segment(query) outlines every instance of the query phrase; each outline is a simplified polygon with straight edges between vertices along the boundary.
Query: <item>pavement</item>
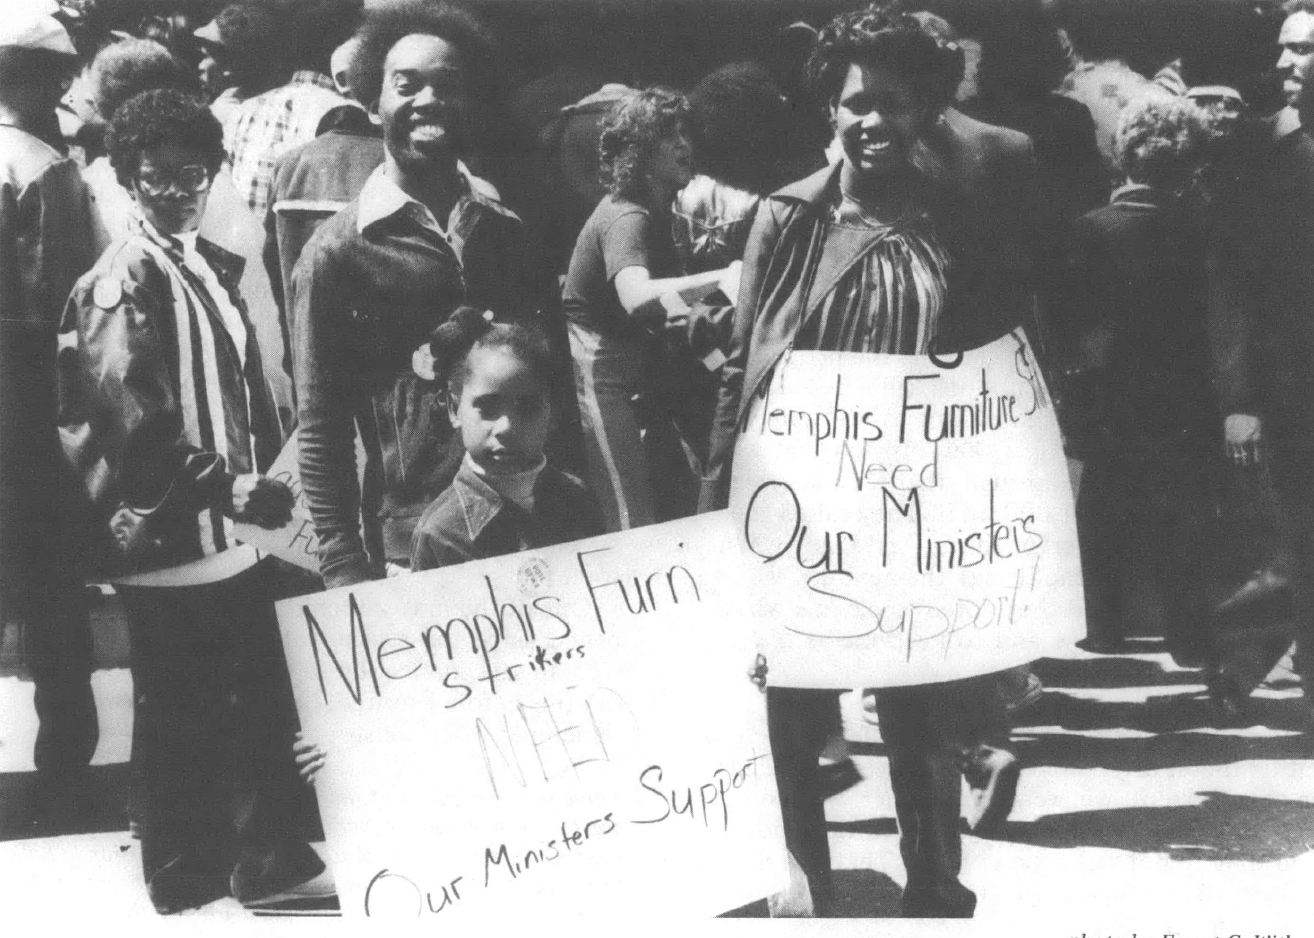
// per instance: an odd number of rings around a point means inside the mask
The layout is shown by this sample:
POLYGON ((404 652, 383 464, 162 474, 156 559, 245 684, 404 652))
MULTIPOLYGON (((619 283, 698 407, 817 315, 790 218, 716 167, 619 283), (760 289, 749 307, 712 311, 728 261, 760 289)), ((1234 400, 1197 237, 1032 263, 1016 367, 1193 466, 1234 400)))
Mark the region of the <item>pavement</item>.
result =
MULTIPOLYGON (((1035 668, 1047 686, 1040 700, 1018 716, 1015 736, 1024 768, 1012 817, 995 840, 964 836, 963 880, 980 897, 975 920, 961 923, 882 922, 881 933, 1007 935, 1067 938, 1193 938, 1314 936, 1314 748, 1298 731, 1300 691, 1286 661, 1254 692, 1245 717, 1229 728, 1216 728, 1199 673, 1176 667, 1156 640, 1140 640, 1134 653, 1098 657, 1073 648, 1069 658, 1041 660, 1035 668)), ((154 918, 141 881, 139 847, 127 829, 125 805, 131 732, 131 680, 121 648, 97 646, 101 667, 93 682, 101 715, 102 738, 93 763, 93 798, 68 834, 47 837, 28 817, 33 791, 31 686, 0 650, 0 922, 27 915, 50 921, 69 911, 120 923, 154 918)), ((861 779, 827 801, 827 820, 838 896, 834 913, 850 922, 795 923, 795 929, 872 933, 862 919, 895 917, 903 875, 886 763, 878 728, 864 722, 856 694, 843 698, 845 739, 861 779)), ((202 926, 253 922, 252 914, 229 898, 182 916, 202 926)), ((275 914, 325 914, 324 909, 289 908, 275 914)), ((717 923, 716 929, 763 927, 742 921, 717 923)))

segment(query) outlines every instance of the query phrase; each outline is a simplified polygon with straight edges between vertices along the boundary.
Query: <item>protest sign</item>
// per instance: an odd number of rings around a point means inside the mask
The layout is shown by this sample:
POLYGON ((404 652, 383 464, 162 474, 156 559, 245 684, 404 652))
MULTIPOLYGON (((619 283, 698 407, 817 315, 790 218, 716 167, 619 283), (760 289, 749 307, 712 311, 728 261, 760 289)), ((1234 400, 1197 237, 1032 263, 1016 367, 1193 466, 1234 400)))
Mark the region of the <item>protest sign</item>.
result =
POLYGON ((1020 329, 983 347, 943 360, 928 357, 797 351, 787 354, 751 407, 736 446, 730 502, 742 553, 750 567, 746 578, 773 684, 808 687, 889 686, 943 681, 999 670, 1068 647, 1085 633, 1082 585, 1071 485, 1052 403, 1020 329))
MULTIPOLYGON (((299 455, 297 434, 293 434, 268 471, 267 476, 288 485, 294 495, 295 501, 289 522, 277 529, 268 529, 249 523, 236 523, 233 527, 233 536, 240 541, 313 573, 319 574, 318 542, 313 519, 306 503, 299 476, 299 455)), ((356 437, 356 462, 358 479, 364 474, 365 455, 361 439, 356 437)))
POLYGON ((735 567, 735 533, 726 512, 283 601, 276 608, 303 731, 328 752, 317 786, 332 870, 345 916, 417 916, 482 927, 516 917, 559 923, 582 918, 715 915, 779 890, 786 881, 785 849, 765 717, 765 698, 748 677, 755 653, 735 567))

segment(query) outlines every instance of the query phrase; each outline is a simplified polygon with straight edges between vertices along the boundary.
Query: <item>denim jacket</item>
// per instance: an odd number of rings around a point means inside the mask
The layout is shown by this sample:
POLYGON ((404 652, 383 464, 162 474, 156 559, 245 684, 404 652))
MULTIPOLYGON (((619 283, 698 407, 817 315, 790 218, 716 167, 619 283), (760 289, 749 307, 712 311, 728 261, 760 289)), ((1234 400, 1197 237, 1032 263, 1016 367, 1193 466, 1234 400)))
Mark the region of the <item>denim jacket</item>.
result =
POLYGON ((533 511, 528 511, 507 500, 474 473, 463 467, 456 475, 452 483, 426 511, 415 531, 410 560, 412 571, 432 569, 590 537, 604 533, 601 516, 594 500, 579 479, 553 468, 544 468, 535 485, 533 511))

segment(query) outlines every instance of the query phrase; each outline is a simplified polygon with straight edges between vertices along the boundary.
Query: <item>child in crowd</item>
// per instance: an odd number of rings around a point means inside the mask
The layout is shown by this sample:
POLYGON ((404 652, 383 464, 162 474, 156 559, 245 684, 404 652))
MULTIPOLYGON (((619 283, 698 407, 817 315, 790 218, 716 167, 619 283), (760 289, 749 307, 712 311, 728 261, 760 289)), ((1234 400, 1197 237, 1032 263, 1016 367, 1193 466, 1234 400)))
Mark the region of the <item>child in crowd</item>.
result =
MULTIPOLYGON (((579 479, 547 465, 544 449, 553 424, 551 385, 553 366, 549 341, 535 325, 494 323, 492 313, 461 305, 433 334, 429 348, 431 361, 418 352, 414 367, 423 377, 446 382, 447 411, 453 427, 460 433, 466 453, 454 480, 425 511, 413 535, 410 570, 421 571, 576 540, 605 533, 598 507, 579 479)), ((298 734, 293 753, 302 777, 311 783, 325 762, 325 749, 298 734)))
POLYGON ((453 482, 425 511, 412 539, 411 571, 418 571, 576 540, 604 533, 597 505, 578 479, 547 465, 544 449, 552 426, 551 379, 553 372, 550 345, 538 329, 529 325, 493 323, 492 315, 464 305, 434 332, 431 344, 435 376, 446 383, 448 417, 461 436, 467 454, 453 482))

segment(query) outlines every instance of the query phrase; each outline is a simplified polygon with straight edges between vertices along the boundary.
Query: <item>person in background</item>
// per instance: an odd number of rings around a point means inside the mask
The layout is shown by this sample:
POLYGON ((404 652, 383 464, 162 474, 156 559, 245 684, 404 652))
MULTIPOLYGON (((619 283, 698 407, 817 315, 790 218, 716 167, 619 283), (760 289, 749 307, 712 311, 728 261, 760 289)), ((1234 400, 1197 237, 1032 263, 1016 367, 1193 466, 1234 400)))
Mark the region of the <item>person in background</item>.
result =
MULTIPOLYGON (((1222 224, 1210 263, 1209 324, 1226 456, 1240 467, 1267 461, 1281 510, 1277 513, 1283 541, 1282 578, 1289 580, 1296 635, 1296 667, 1302 682, 1301 725, 1307 737, 1314 736, 1314 399, 1314 320, 1309 315, 1314 303, 1314 142, 1305 129, 1314 119, 1314 1, 1288 0, 1278 38, 1280 52, 1276 65, 1287 106, 1267 120, 1264 144, 1248 161, 1249 171, 1231 203, 1219 212, 1222 224)), ((1249 586, 1260 591, 1270 571, 1261 571, 1249 586)))
POLYGON ((449 483, 461 459, 460 447, 438 403, 429 349, 430 335, 458 305, 477 305, 513 319, 529 318, 541 307, 549 288, 533 279, 522 223, 513 213, 481 191, 462 170, 462 158, 478 149, 478 124, 497 85, 495 41, 481 22, 460 7, 416 1, 373 8, 365 17, 351 73, 351 86, 381 123, 386 156, 353 202, 318 228, 294 268, 288 298, 293 334, 293 363, 298 399, 301 482, 319 536, 321 573, 328 588, 370 580, 409 563, 411 539, 420 514, 449 483), (364 489, 358 480, 353 439, 359 433, 366 451, 364 489))
MULTIPOLYGON (((368 178, 384 160, 384 143, 378 124, 358 101, 349 100, 326 113, 320 122, 315 139, 285 152, 275 163, 269 195, 269 209, 264 219, 265 233, 263 260, 278 308, 285 349, 283 368, 290 377, 293 373, 291 357, 294 328, 288 317, 292 273, 303 249, 320 224, 351 202, 360 192, 368 178)), ((351 60, 342 61, 344 50, 351 51, 360 45, 354 37, 334 51, 335 69, 350 70, 351 60)), ((488 186, 488 192, 495 199, 497 193, 488 186)), ((345 79, 338 89, 351 86, 345 79)))
MULTIPOLYGON (((750 228, 762 198, 787 180, 791 115, 787 101, 767 70, 755 62, 740 62, 721 67, 704 77, 690 92, 690 129, 698 173, 677 193, 672 212, 673 235, 682 275, 725 269, 741 260, 750 228)), ((719 379, 719 368, 725 357, 733 315, 733 297, 714 291, 708 298, 689 305, 684 329, 667 331, 664 366, 654 380, 653 395, 668 407, 695 478, 703 476, 719 379)))
POLYGON ((276 16, 270 5, 247 1, 226 5, 210 21, 194 31, 193 37, 203 53, 196 69, 203 87, 212 100, 211 109, 223 127, 227 128, 242 103, 278 85, 282 79, 284 66, 280 46, 282 40, 276 16))
POLYGON ((96 149, 102 153, 84 168, 83 176, 91 201, 93 255, 98 257, 110 244, 123 239, 129 232, 135 204, 130 194, 120 185, 103 145, 104 133, 116 109, 125 101, 143 91, 162 88, 193 92, 198 88, 195 76, 163 46, 151 40, 125 39, 103 47, 75 83, 78 99, 84 102, 79 115, 96 138, 96 149))
POLYGON ((330 57, 330 74, 337 92, 345 98, 354 100, 356 96, 352 91, 349 77, 352 61, 356 53, 359 43, 358 39, 353 35, 334 49, 330 57))
POLYGON ((645 416, 636 408, 635 397, 651 389, 644 386, 661 366, 662 333, 686 329, 689 304, 736 275, 738 265, 682 276, 672 233, 672 201, 693 176, 688 102, 680 93, 658 86, 619 101, 605 122, 599 145, 602 172, 609 191, 590 216, 576 242, 563 291, 590 489, 598 496, 608 531, 625 530, 679 514, 679 510, 659 510, 656 482, 659 477, 674 491, 669 501, 675 503, 692 484, 685 458, 670 430, 670 402, 647 395, 645 416))
POLYGON ((361 0, 286 0, 277 6, 278 45, 273 53, 284 64, 286 78, 281 84, 240 103, 224 125, 225 145, 231 163, 233 178, 255 218, 264 221, 275 162, 280 155, 294 147, 314 139, 323 115, 345 102, 327 74, 330 52, 351 32, 361 7, 361 0))
MULTIPOLYGON (((729 357, 725 363, 702 508, 727 505, 735 439, 749 402, 789 348, 904 355, 947 354, 992 340, 1021 324, 1033 300, 1034 237, 1028 204, 1035 170, 1026 136, 961 117, 949 120, 945 110, 962 75, 962 58, 927 35, 917 20, 877 7, 839 16, 821 30, 808 70, 817 98, 825 102, 842 150, 841 163, 774 193, 761 206, 749 238, 729 357), (823 263, 837 273, 825 277, 821 295, 809 295, 813 272, 823 263)), ((945 683, 878 690, 876 704, 889 763, 907 879, 900 910, 907 917, 971 917, 976 897, 961 881, 960 768, 975 743, 1009 733, 993 675, 945 683)), ((787 843, 805 873, 822 912, 831 892, 830 858, 818 761, 834 711, 834 691, 768 689, 768 718, 787 843)), ((1016 788, 1016 760, 995 775, 996 788, 1016 788)))
POLYGON ((1164 605, 1167 644, 1178 665, 1200 667, 1214 657, 1204 590, 1209 510, 1217 501, 1221 459, 1205 315, 1205 226, 1186 200, 1210 142, 1206 115, 1187 100, 1170 103, 1147 102, 1125 111, 1116 141, 1125 179, 1107 206, 1084 215, 1073 227, 1067 265, 1076 342, 1072 368, 1084 393, 1071 402, 1083 415, 1082 428, 1068 443, 1086 462, 1078 503, 1078 520, 1087 608, 1087 650, 1110 654, 1123 648, 1120 598, 1128 540, 1149 545, 1154 579, 1164 605))
POLYGON ((60 312, 70 287, 91 266, 87 198, 75 164, 40 138, 54 121, 55 108, 76 70, 75 50, 63 26, 54 17, 56 3, 39 1, 8 9, 0 22, 0 625, 21 628, 27 670, 35 685, 34 702, 39 722, 34 752, 38 781, 37 821, 52 821, 77 803, 77 787, 98 743, 97 711, 91 687, 92 645, 81 580, 77 579, 64 520, 69 505, 61 486, 58 426, 55 404, 57 334, 60 312))

